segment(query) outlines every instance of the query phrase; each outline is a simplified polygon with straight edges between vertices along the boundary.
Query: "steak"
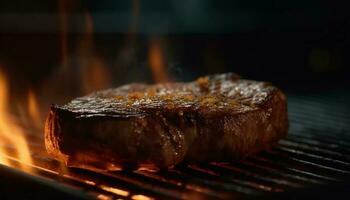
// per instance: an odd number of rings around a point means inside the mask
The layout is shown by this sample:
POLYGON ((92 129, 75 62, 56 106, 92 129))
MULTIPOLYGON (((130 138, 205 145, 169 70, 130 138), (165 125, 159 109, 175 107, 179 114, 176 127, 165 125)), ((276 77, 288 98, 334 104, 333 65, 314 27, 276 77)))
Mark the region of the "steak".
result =
POLYGON ((286 136, 288 127, 287 108, 287 101, 285 96, 280 90, 268 83, 242 79, 231 73, 202 77, 193 82, 185 83, 168 83, 152 85, 134 83, 111 89, 96 92, 86 96, 75 99, 63 106, 52 105, 45 126, 45 143, 48 153, 56 159, 65 162, 67 166, 83 168, 95 168, 113 170, 124 168, 147 168, 156 169, 172 167, 183 161, 192 162, 233 161, 267 148, 286 136))

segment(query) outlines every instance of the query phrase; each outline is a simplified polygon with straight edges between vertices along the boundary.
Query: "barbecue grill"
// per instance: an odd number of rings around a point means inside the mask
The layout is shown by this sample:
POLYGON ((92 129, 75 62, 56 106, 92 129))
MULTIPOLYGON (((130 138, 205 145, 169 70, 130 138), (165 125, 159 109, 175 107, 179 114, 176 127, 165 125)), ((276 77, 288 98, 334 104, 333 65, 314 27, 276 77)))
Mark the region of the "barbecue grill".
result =
POLYGON ((0 2, 0 164, 0 199, 132 199, 136 200, 163 199, 299 199, 306 198, 328 199, 350 194, 350 95, 348 91, 350 77, 348 32, 350 24, 347 7, 334 2, 275 1, 203 0, 193 0, 185 3, 174 0, 164 1, 159 0, 151 1, 94 1, 90 0, 78 1, 61 0, 53 1, 34 1, 13 0, 0 2), (231 71, 240 74, 243 78, 261 81, 269 81, 288 95, 289 134, 274 147, 241 160, 229 163, 184 163, 172 169, 158 171, 142 170, 106 171, 69 168, 48 156, 44 144, 42 125, 51 103, 63 104, 74 98, 99 90, 134 82, 190 81, 200 76, 231 71))
MULTIPOLYGON (((310 94, 289 94, 289 107, 290 127, 288 137, 280 141, 278 145, 270 149, 248 157, 240 161, 229 163, 209 163, 183 164, 167 171, 149 171, 145 170, 112 172, 93 170, 71 169, 64 168, 61 164, 47 156, 40 139, 33 137, 29 142, 34 162, 33 167, 35 175, 27 174, 14 169, 3 166, 0 167, 1 183, 12 185, 15 189, 0 189, 2 197, 10 197, 14 195, 26 198, 32 197, 86 199, 229 199, 236 198, 240 199, 255 198, 280 198, 329 197, 347 193, 348 179, 350 175, 350 138, 349 134, 350 126, 349 122, 350 116, 346 108, 350 98, 343 90, 324 93, 310 94), (20 188, 21 194, 15 193, 20 188)), ((9 159, 15 164, 19 161, 9 155, 9 159)))

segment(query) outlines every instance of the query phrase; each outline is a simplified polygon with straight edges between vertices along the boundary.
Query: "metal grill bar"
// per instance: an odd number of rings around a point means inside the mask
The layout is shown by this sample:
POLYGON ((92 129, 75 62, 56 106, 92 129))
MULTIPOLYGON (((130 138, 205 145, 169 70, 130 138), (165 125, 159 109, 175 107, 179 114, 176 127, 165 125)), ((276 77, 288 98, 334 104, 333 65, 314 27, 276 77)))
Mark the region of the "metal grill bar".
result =
POLYGON ((280 168, 288 173, 310 179, 310 178, 325 181, 337 181, 337 179, 329 176, 327 175, 323 175, 314 171, 313 172, 314 168, 309 169, 311 168, 309 166, 302 163, 294 163, 289 160, 285 160, 279 159, 274 155, 267 155, 267 157, 264 157, 264 155, 260 155, 259 157, 253 156, 254 161, 263 161, 263 162, 273 166, 275 168, 280 168))
POLYGON ((277 159, 281 159, 283 156, 282 160, 286 160, 286 161, 290 162, 291 166, 305 165, 303 166, 312 168, 311 171, 313 171, 317 170, 318 174, 330 174, 334 177, 341 179, 344 175, 348 175, 348 172, 335 168, 331 166, 327 166, 322 163, 319 163, 317 159, 310 159, 306 157, 302 156, 294 156, 296 155, 292 152, 285 151, 278 149, 274 151, 268 151, 270 156, 269 157, 277 156, 277 159), (274 154, 273 155, 273 156, 270 155, 274 154))
POLYGON ((257 170, 252 170, 244 168, 241 164, 242 163, 235 163, 232 165, 223 164, 217 163, 213 163, 215 164, 211 164, 205 165, 205 166, 210 169, 220 173, 221 176, 228 176, 232 178, 237 178, 241 177, 244 180, 250 180, 255 183, 259 183, 259 188, 262 187, 265 189, 269 189, 269 191, 273 191, 278 192, 284 191, 286 187, 300 187, 300 185, 286 180, 277 179, 274 177, 270 175, 254 172, 257 170))
MULTIPOLYGON (((342 147, 346 150, 349 151, 350 147, 350 142, 347 142, 347 140, 342 138, 341 136, 336 137, 334 136, 325 136, 317 133, 313 134, 306 133, 302 135, 296 135, 297 137, 309 139, 321 142, 322 143, 334 144, 338 145, 342 147)), ((294 136, 294 135, 292 132, 291 134, 294 136)))
MULTIPOLYGON (((307 158, 315 163, 320 163, 326 166, 335 166, 337 167, 333 170, 336 171, 341 172, 345 174, 349 174, 349 171, 348 171, 350 164, 346 162, 341 161, 333 158, 325 157, 317 155, 319 153, 308 153, 297 148, 291 148, 283 146, 279 146, 275 148, 279 151, 286 152, 293 154, 295 157, 300 158, 307 158)), ((334 167, 329 167, 332 168, 334 167)))
POLYGON ((322 141, 312 139, 299 137, 298 135, 293 135, 291 138, 291 136, 284 140, 285 141, 293 142, 299 145, 302 145, 309 146, 305 148, 317 148, 317 151, 323 152, 327 152, 326 151, 334 155, 342 156, 347 159, 350 158, 350 156, 346 153, 350 153, 350 150, 346 149, 339 145, 338 144, 321 142, 322 141))
POLYGON ((349 160, 350 160, 349 156, 343 154, 338 152, 321 148, 320 148, 316 146, 311 146, 300 143, 293 142, 291 141, 283 140, 278 144, 283 147, 290 149, 296 150, 296 152, 303 154, 303 153, 311 156, 330 161, 338 163, 345 166, 344 167, 345 169, 349 169, 350 164, 349 160))
POLYGON ((252 167, 248 169, 254 170, 255 169, 259 169, 261 173, 266 174, 264 173, 269 173, 274 175, 281 179, 289 180, 293 182, 297 182, 303 186, 307 186, 311 184, 322 184, 326 183, 322 180, 318 180, 314 178, 310 178, 306 176, 303 174, 297 173, 277 165, 270 164, 265 161, 261 161, 261 159, 247 159, 245 160, 240 162, 250 167, 252 167))

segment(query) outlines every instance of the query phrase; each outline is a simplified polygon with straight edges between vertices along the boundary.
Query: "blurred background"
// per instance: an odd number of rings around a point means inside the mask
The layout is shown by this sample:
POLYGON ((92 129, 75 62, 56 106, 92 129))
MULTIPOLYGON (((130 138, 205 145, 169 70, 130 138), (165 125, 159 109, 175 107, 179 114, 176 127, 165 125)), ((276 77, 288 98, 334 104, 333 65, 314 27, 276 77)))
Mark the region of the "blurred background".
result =
POLYGON ((236 72, 245 78, 269 81, 288 91, 303 91, 345 88, 349 86, 349 35, 350 21, 346 6, 330 1, 286 1, 230 0, 216 1, 212 0, 168 1, 155 0, 151 1, 129 0, 125 1, 103 0, 98 1, 88 0, 27 1, 23 0, 0 1, 0 67, 10 84, 12 93, 26 94, 29 89, 39 96, 51 97, 50 102, 60 103, 77 96, 96 90, 132 82, 143 82, 186 81, 191 80, 201 75, 225 72, 236 72))
MULTIPOLYGON (((31 182, 23 182, 18 173, 13 179, 8 170, 4 172, 3 165, 55 180, 52 184, 76 182, 76 177, 84 181, 85 186, 79 186, 78 190, 85 192, 100 191, 109 195, 114 192, 116 198, 123 194, 131 199, 138 191, 134 188, 140 188, 141 194, 161 194, 172 198, 186 190, 221 196, 232 189, 234 196, 244 191, 271 192, 292 191, 285 194, 289 199, 305 199, 305 193, 297 193, 294 189, 321 183, 348 181, 341 192, 325 187, 310 192, 317 193, 317 199, 349 193, 350 139, 350 92, 350 26, 349 5, 337 1, 259 0, 167 0, 7 0, 0 0, 0 183, 1 199, 15 195, 37 195, 42 198, 45 193, 31 182), (120 176, 95 174, 68 169, 49 158, 45 150, 43 138, 44 122, 51 104, 63 104, 72 99, 91 92, 132 82, 158 83, 168 81, 189 81, 203 75, 235 71, 244 78, 268 81, 281 88, 288 96, 289 136, 271 151, 262 154, 262 160, 253 158, 254 165, 235 163, 232 168, 204 167, 205 172, 181 167, 175 179, 160 185, 159 179, 128 173, 120 176), (209 174, 215 168, 220 176, 209 174)), ((162 174, 162 183, 175 175, 162 174)))

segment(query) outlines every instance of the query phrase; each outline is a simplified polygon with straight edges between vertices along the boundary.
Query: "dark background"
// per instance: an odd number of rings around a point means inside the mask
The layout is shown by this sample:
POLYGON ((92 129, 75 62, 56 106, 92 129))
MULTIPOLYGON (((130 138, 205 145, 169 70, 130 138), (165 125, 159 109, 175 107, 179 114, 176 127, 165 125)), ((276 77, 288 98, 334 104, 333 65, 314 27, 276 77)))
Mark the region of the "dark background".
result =
MULTIPOLYGON (((280 87, 287 92, 289 97, 290 133, 312 134, 329 135, 333 137, 340 133, 348 133, 349 121, 347 117, 350 79, 350 31, 349 5, 335 1, 259 0, 191 0, 186 1, 172 0, 142 0, 52 0, 0 0, 0 73, 5 74, 10 84, 10 91, 15 100, 9 103, 16 105, 18 99, 25 99, 29 88, 38 95, 42 115, 46 115, 50 103, 65 103, 67 100, 94 90, 121 85, 130 82, 154 82, 150 65, 149 53, 155 45, 161 52, 163 65, 170 80, 191 80, 201 75, 226 72, 236 72, 246 78, 269 81, 280 87), (311 94, 309 98, 304 97, 305 92, 311 94)), ((349 186, 348 182, 338 188, 332 187, 312 189, 309 194, 293 192, 285 194, 290 198, 316 197, 321 199, 348 194, 347 190, 349 186)), ((28 186, 27 180, 18 179, 22 184, 15 182, 16 186, 28 186)), ((9 171, 5 173, 9 179, 16 180, 9 171)), ((37 194, 20 190, 32 197, 37 194)), ((32 184, 34 188, 40 190, 40 185, 32 184)), ((50 194, 51 190, 44 189, 44 193, 50 194)), ((335 140, 343 142, 341 137, 335 140)))
POLYGON ((10 77, 11 82, 18 86, 26 85, 35 88, 47 83, 47 79, 53 79, 56 84, 70 84, 74 89, 75 82, 67 79, 73 79, 89 68, 84 67, 92 62, 89 57, 98 56, 98 61, 108 68, 109 82, 102 87, 115 86, 133 81, 153 82, 149 64, 148 54, 152 43, 158 44, 162 52, 164 64, 171 80, 190 80, 200 75, 232 71, 241 74, 244 78, 270 81, 286 90, 303 90, 344 88, 349 86, 349 34, 350 22, 346 6, 334 1, 283 1, 233 0, 217 1, 213 0, 169 1, 115 1, 111 0, 95 1, 91 0, 81 1, 36 1, 13 0, 0 2, 0 66, 10 77), (62 50, 62 32, 66 32, 67 56, 65 62, 62 50), (62 19, 60 14, 65 13, 67 27, 62 29, 62 19), (85 36, 90 22, 92 34, 85 36), (69 65, 69 70, 60 71, 63 65, 69 65), (58 76, 70 77, 61 79, 54 79, 58 76), (84 48, 89 49, 87 53, 81 53, 84 48))

